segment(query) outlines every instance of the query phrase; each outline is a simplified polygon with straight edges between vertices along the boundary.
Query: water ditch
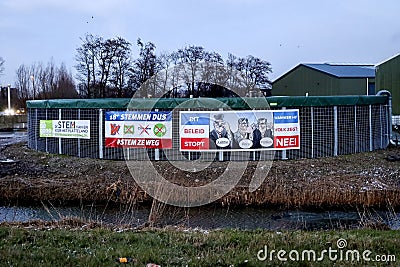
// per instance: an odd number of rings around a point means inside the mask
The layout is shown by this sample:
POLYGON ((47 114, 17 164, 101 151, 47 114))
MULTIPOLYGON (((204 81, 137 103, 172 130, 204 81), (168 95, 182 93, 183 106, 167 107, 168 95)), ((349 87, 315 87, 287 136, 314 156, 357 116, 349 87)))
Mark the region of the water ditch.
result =
MULTIPOLYGON (((285 230, 304 229, 308 230, 323 229, 343 229, 356 228, 374 225, 383 225, 391 229, 400 230, 400 214, 393 211, 372 210, 366 211, 340 211, 336 210, 324 211, 290 210, 279 210, 266 207, 246 207, 224 208, 213 205, 187 209, 171 208, 158 219, 158 226, 175 225, 194 228, 210 229, 225 228, 254 229, 285 230)), ((126 224, 134 227, 142 225, 147 222, 150 212, 150 207, 137 207, 128 211, 126 207, 114 208, 99 206, 67 207, 57 207, 43 205, 30 207, 26 206, 0 206, 0 222, 26 222, 34 220, 55 221, 72 217, 87 221, 97 222, 109 225, 115 225, 126 224)), ((27 140, 27 132, 16 128, 13 132, 0 132, 0 147, 27 140)))
MULTIPOLYGON (((214 206, 204 206, 196 208, 185 209, 181 208, 170 208, 159 217, 157 225, 162 227, 169 225, 206 229, 233 228, 249 230, 256 229, 279 230, 295 230, 350 229, 379 225, 396 230, 400 229, 400 215, 392 211, 315 211, 293 210, 279 210, 262 207, 245 207, 225 208, 214 206)), ((124 207, 118 208, 108 208, 101 206, 67 207, 56 207, 43 205, 42 207, 0 206, 0 222, 26 222, 35 220, 50 221, 56 221, 67 218, 76 218, 84 221, 101 223, 105 225, 129 225, 134 228, 146 223, 150 213, 150 207, 138 208, 128 210, 124 207)))
POLYGON ((19 124, 15 124, 13 129, 5 129, 7 130, 1 129, 0 132, 0 148, 4 146, 10 145, 15 143, 27 141, 28 135, 26 128, 26 124, 24 123, 17 123, 19 124))

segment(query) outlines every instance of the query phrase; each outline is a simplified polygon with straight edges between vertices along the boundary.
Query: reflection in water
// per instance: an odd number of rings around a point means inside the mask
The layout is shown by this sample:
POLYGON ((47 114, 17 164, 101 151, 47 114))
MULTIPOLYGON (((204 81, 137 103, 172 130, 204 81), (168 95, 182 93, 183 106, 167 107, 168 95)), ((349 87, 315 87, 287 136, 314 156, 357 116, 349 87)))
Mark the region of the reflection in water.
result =
POLYGON ((4 145, 5 146, 20 142, 26 142, 27 140, 27 131, 25 130, 16 130, 12 132, 4 132, 0 131, 0 147, 1 149, 4 145))
MULTIPOLYGON (((169 208, 165 211, 159 222, 159 226, 172 225, 176 225, 195 228, 210 229, 222 228, 255 229, 284 230, 305 229, 309 230, 322 229, 356 228, 362 226, 366 222, 375 222, 384 223, 393 229, 400 229, 400 216, 393 213, 383 211, 371 213, 366 217, 355 211, 331 211, 317 212, 290 210, 279 211, 262 208, 253 208, 251 207, 230 209, 208 206, 188 209, 169 208)), ((54 221, 67 217, 76 217, 84 220, 100 222, 104 224, 128 224, 133 227, 141 225, 146 222, 149 215, 150 208, 138 208, 128 211, 123 208, 119 209, 108 209, 98 206, 95 207, 87 206, 81 208, 73 207, 0 207, 0 222, 26 222, 32 220, 54 221)))

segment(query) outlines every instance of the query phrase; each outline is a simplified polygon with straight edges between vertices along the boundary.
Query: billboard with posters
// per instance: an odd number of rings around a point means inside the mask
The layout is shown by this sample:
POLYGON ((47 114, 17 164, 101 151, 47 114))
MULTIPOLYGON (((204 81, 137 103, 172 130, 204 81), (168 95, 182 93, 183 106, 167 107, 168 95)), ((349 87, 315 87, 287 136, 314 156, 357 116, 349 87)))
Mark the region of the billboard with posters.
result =
POLYGON ((236 151, 251 150, 273 150, 300 149, 300 134, 299 111, 298 109, 274 111, 274 110, 258 111, 260 110, 236 111, 180 111, 180 151, 206 151, 223 149, 236 151))
POLYGON ((105 113, 105 143, 106 147, 131 148, 145 148, 172 149, 172 112, 162 112, 150 111, 146 112, 140 111, 110 111, 105 113))

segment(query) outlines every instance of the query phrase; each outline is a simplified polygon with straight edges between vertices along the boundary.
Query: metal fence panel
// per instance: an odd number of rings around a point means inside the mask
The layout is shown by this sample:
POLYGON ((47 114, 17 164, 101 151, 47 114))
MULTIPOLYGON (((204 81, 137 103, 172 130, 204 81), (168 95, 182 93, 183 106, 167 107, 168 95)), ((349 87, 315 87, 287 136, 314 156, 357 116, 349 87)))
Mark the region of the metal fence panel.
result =
POLYGON ((313 146, 312 144, 313 140, 312 135, 313 131, 312 120, 311 111, 312 113, 312 107, 296 107, 296 109, 299 109, 300 125, 301 132, 300 139, 300 150, 287 150, 286 153, 287 157, 291 159, 308 158, 312 158, 312 152, 313 146))
MULTIPOLYGON (((298 107, 300 116, 300 149, 296 150, 277 151, 273 152, 269 151, 207 152, 179 152, 179 112, 186 110, 213 111, 209 108, 185 109, 173 108, 172 128, 173 132, 173 149, 159 149, 113 148, 105 147, 105 113, 111 109, 93 109, 88 108, 78 109, 56 109, 28 108, 28 146, 34 149, 56 154, 60 153, 73 156, 121 160, 125 159, 132 160, 167 160, 171 161, 182 160, 198 160, 202 161, 227 160, 241 161, 254 160, 270 160, 272 154, 275 153, 275 159, 287 158, 291 159, 324 157, 361 152, 384 148, 389 144, 388 118, 388 107, 384 105, 364 105, 360 106, 298 107), (46 120, 90 120, 90 139, 75 139, 39 138, 39 121, 46 120)), ((112 109, 114 111, 124 111, 120 109, 112 109)))
MULTIPOLYGON (((38 142, 39 150, 45 151, 49 153, 55 154, 59 154, 59 139, 57 138, 39 138, 38 142)), ((57 109, 39 109, 37 113, 41 115, 38 115, 37 128, 37 136, 39 136, 39 126, 40 120, 57 120, 59 117, 59 110, 57 109)))
MULTIPOLYGON (((80 140, 82 139, 68 138, 64 138, 62 139, 61 140, 61 148, 62 154, 70 155, 72 156, 76 155, 79 156, 78 142, 82 141, 80 140)), ((80 118, 79 109, 62 109, 61 112, 61 116, 63 120, 80 120, 80 118)))
POLYGON ((338 147, 338 155, 356 153, 356 144, 355 140, 356 136, 356 128, 354 119, 355 117, 355 111, 354 106, 339 106, 338 109, 338 140, 340 140, 338 147))
POLYGON ((89 139, 80 139, 80 153, 81 157, 88 157, 99 158, 99 149, 98 134, 99 126, 98 109, 80 109, 80 119, 83 120, 90 120, 90 124, 91 138, 89 139))
POLYGON ((314 143, 313 148, 313 153, 314 157, 334 156, 334 130, 333 111, 333 107, 314 107, 313 122, 314 120, 313 127, 314 131, 313 135, 314 143))
POLYGON ((356 106, 356 135, 355 140, 357 144, 356 152, 365 152, 369 151, 370 147, 369 146, 370 135, 369 124, 369 106, 356 106))

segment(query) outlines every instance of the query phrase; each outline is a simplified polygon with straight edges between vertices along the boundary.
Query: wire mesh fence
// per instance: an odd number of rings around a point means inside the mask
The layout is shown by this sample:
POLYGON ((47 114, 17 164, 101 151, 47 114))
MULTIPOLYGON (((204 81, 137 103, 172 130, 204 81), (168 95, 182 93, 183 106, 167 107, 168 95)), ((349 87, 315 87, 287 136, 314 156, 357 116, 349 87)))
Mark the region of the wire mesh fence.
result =
MULTIPOLYGON (((378 105, 330 106, 309 106, 289 107, 295 109, 299 109, 300 125, 300 149, 277 151, 242 151, 228 152, 224 151, 202 152, 185 152, 179 150, 180 141, 179 136, 179 112, 189 110, 176 108, 172 112, 172 149, 117 148, 105 146, 105 112, 110 111, 126 111, 122 109, 80 108, 28 108, 28 147, 38 150, 56 154, 64 154, 74 156, 118 160, 164 160, 175 161, 183 160, 218 161, 270 160, 273 155, 277 159, 315 158, 371 151, 387 147, 390 138, 389 121, 389 109, 387 105, 377 104, 378 105), (90 120, 90 139, 39 137, 40 120, 90 120)), ((190 110, 208 111, 213 109, 204 107, 190 110)), ((166 109, 158 111, 171 111, 166 109)))
POLYGON ((392 116, 392 124, 396 126, 400 126, 400 115, 395 115, 397 116, 392 116))

